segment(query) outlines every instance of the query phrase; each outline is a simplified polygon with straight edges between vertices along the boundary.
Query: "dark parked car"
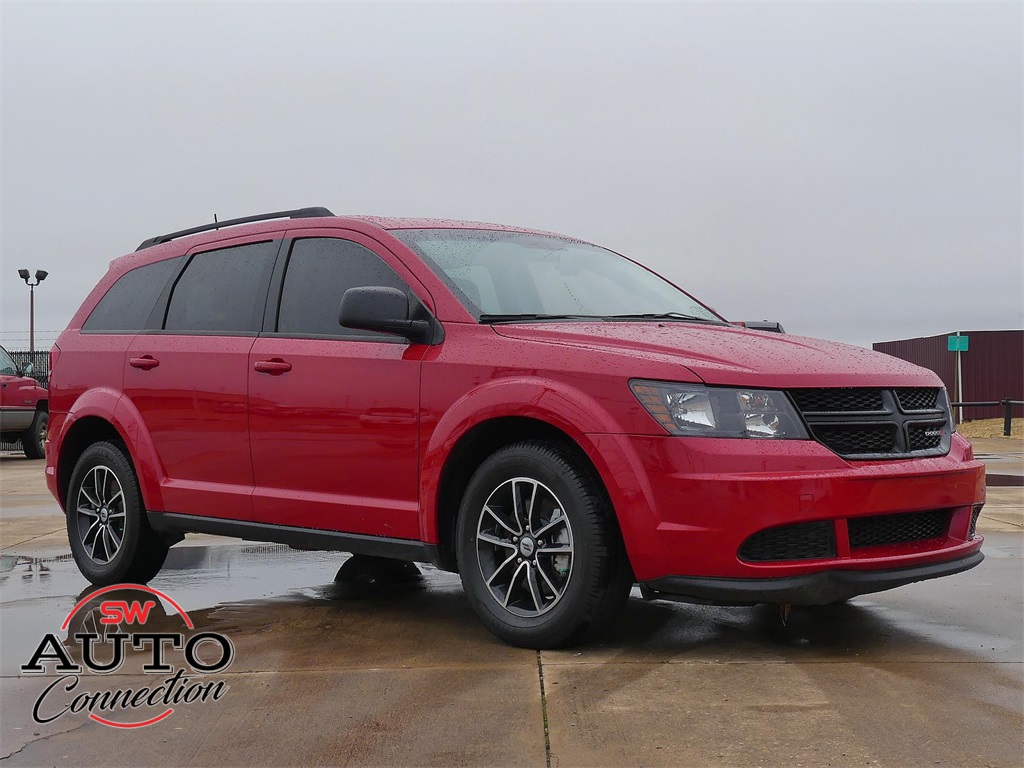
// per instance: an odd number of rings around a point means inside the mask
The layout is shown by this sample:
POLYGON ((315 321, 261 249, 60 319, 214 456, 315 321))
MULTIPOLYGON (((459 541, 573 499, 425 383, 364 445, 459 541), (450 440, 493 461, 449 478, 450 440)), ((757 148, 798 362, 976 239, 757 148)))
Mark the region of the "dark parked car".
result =
POLYGON ((975 524, 984 499, 984 472, 967 441, 954 432, 946 393, 935 374, 890 357, 843 344, 738 327, 645 267, 606 249, 568 237, 497 225, 450 221, 334 216, 324 209, 299 209, 182 231, 148 240, 134 253, 114 261, 52 350, 47 481, 65 511, 71 546, 82 573, 95 584, 148 581, 159 571, 169 548, 189 530, 430 563, 459 573, 471 605, 490 630, 510 643, 545 648, 580 641, 611 623, 636 582, 645 597, 732 604, 823 604, 969 569, 983 559, 975 524))

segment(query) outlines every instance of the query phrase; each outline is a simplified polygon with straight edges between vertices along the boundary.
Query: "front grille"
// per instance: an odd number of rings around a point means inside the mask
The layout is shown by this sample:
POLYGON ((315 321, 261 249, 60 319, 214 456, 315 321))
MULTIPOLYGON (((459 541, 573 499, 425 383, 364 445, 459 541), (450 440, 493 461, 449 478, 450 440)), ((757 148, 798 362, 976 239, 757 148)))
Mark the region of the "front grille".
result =
POLYGON ((911 451, 928 450, 939 447, 942 441, 944 430, 944 425, 940 424, 922 425, 912 424, 907 426, 908 446, 911 451))
POLYGON ((812 427, 814 435, 824 445, 840 455, 879 454, 892 453, 896 447, 896 427, 892 425, 821 425, 812 427))
POLYGON ((759 562, 768 561, 795 560, 828 558, 836 556, 834 526, 831 521, 817 521, 780 526, 760 531, 749 537, 740 547, 739 556, 742 560, 759 562))
POLYGON ((813 389, 791 390, 791 394, 800 410, 806 413, 852 412, 882 411, 884 407, 880 389, 838 389, 813 389))
POLYGON ((977 535, 976 529, 978 520, 982 511, 983 505, 976 505, 972 511, 971 523, 970 523, 968 539, 974 539, 977 535))
POLYGON ((890 459, 903 457, 938 456, 947 454, 950 446, 949 413, 948 402, 941 388, 867 388, 795 389, 788 392, 800 410, 813 438, 841 456, 853 459, 890 459))
POLYGON ((939 390, 935 388, 897 388, 895 392, 900 405, 901 409, 905 411, 932 410, 936 408, 939 390))
POLYGON ((851 549, 926 540, 945 536, 948 531, 951 515, 950 510, 934 510, 924 512, 901 514, 891 514, 860 518, 852 518, 848 520, 848 530, 851 549))

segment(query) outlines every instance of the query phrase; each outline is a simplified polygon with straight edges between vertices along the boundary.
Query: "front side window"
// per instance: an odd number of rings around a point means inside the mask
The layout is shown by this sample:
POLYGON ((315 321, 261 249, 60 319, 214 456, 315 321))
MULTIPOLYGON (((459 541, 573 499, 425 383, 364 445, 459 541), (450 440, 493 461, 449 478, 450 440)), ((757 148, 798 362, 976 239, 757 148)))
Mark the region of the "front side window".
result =
POLYGON ((115 282, 101 299, 83 324, 83 330, 97 332, 123 333, 128 332, 134 333, 144 329, 152 311, 167 282, 180 266, 183 257, 176 257, 133 269, 125 273, 115 282))
POLYGON ((391 231, 429 265, 472 313, 481 319, 522 316, 566 316, 599 319, 665 317, 724 323, 713 311, 651 271, 606 249, 567 238, 509 231, 456 229, 420 229, 391 231))
POLYGON ((18 375, 18 368, 14 361, 6 350, 0 347, 0 374, 14 376, 18 375))
POLYGON ((264 242, 198 253, 194 255, 175 285, 170 298, 164 330, 179 332, 236 333, 258 333, 261 329, 267 289, 278 246, 277 242, 264 242))
POLYGON ((350 288, 376 286, 392 287, 403 291, 415 302, 406 283, 378 256, 368 249, 354 242, 330 238, 309 238, 294 241, 288 263, 282 289, 277 328, 278 333, 290 335, 346 336, 396 338, 388 334, 344 328, 339 323, 340 304, 345 291, 350 288))

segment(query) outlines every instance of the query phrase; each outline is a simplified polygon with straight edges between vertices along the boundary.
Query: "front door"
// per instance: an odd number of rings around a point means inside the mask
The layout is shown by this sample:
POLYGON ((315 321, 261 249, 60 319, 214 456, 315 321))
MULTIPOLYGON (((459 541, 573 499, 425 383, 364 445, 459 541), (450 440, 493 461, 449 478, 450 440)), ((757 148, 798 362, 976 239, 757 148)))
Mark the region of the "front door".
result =
POLYGON ((419 301, 409 284, 415 280, 392 254, 370 239, 354 233, 341 237, 305 236, 297 231, 290 245, 276 314, 249 354, 249 418, 255 486, 253 509, 257 522, 418 540, 418 424, 420 361, 428 348, 398 336, 343 328, 338 321, 340 302, 346 288, 385 285, 409 292, 413 302, 419 301))

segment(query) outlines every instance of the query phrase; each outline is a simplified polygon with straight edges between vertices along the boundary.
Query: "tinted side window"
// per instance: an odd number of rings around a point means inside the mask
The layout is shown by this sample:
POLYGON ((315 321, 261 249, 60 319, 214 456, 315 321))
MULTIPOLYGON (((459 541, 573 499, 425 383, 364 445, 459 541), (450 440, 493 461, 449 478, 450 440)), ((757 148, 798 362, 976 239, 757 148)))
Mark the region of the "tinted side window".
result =
POLYGON ((183 257, 177 257, 133 269, 120 277, 100 300, 83 325, 83 331, 136 332, 144 328, 157 300, 170 278, 179 267, 183 257))
POLYGON ((276 241, 238 246, 195 254, 177 282, 171 295, 165 326, 165 330, 240 333, 260 332, 268 282, 278 246, 276 241))
POLYGON ((321 335, 396 338, 390 335, 345 328, 337 322, 342 296, 347 289, 355 287, 378 286, 394 287, 408 294, 414 300, 407 284, 389 266, 370 250, 354 242, 336 239, 310 238, 295 241, 287 267, 282 291, 277 330, 283 334, 308 334, 321 335))

